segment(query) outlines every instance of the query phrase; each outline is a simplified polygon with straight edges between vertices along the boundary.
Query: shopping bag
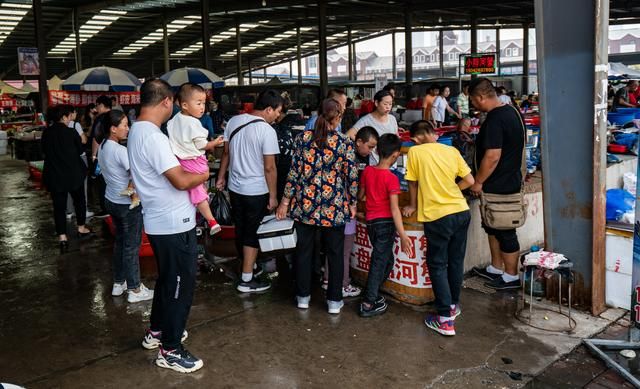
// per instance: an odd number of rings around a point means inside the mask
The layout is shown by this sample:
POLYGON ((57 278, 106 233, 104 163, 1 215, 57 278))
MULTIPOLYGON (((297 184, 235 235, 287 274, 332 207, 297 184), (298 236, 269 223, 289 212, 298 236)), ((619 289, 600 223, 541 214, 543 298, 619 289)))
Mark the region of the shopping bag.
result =
POLYGON ((231 213, 231 207, 226 195, 223 191, 216 190, 211 194, 210 201, 210 208, 214 217, 219 224, 225 226, 233 225, 231 213))

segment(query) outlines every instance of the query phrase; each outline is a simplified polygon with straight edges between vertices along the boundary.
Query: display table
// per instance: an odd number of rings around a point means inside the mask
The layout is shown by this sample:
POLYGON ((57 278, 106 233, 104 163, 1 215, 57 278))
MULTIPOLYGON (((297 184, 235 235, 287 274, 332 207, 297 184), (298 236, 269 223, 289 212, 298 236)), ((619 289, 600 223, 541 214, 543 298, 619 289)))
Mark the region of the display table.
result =
MULTIPOLYGON (((424 234, 422 223, 418 223, 416 213, 410 218, 403 218, 404 228, 412 241, 414 250, 412 256, 408 256, 400 250, 400 243, 397 235, 393 250, 395 257, 395 263, 389 278, 382 286, 382 291, 401 301, 419 306, 434 300, 426 262, 426 248, 427 240, 424 234)), ((525 201, 528 205, 527 220, 524 226, 517 230, 522 250, 534 245, 541 245, 544 240, 541 179, 538 174, 525 184, 525 201)), ((476 266, 490 263, 490 254, 487 237, 480 225, 479 200, 473 199, 469 202, 472 218, 468 234, 467 249, 467 254, 465 258, 465 272, 476 266)), ((359 285, 365 285, 369 269, 372 247, 368 237, 365 220, 361 218, 357 222, 355 242, 350 258, 351 276, 359 285)), ((409 192, 403 192, 399 197, 399 204, 401 208, 409 203, 409 192)), ((408 148, 403 146, 402 153, 408 153, 408 148)), ((359 204, 359 209, 363 210, 363 204, 359 204)))

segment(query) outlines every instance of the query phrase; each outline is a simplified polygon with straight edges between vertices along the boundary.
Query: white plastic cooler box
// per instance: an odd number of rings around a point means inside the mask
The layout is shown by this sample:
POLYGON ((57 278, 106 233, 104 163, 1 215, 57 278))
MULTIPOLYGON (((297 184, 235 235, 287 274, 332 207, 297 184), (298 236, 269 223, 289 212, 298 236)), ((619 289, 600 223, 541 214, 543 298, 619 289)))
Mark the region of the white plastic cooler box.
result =
POLYGON ((286 249, 291 249, 296 247, 297 237, 294 225, 294 221, 291 219, 276 220, 275 216, 269 215, 264 218, 257 232, 261 251, 263 252, 267 252, 286 249))

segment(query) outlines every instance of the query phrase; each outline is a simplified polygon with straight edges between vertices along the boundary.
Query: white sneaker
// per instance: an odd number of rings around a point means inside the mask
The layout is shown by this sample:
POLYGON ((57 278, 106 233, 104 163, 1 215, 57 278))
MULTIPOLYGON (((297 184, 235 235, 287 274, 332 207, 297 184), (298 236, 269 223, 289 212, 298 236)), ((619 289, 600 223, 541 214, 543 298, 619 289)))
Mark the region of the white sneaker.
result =
POLYGON ((344 303, 341 299, 341 301, 335 301, 327 300, 328 306, 328 313, 331 314, 339 314, 341 310, 341 309, 344 305, 344 303))
POLYGON ((112 292, 112 296, 116 296, 114 297, 121 296, 127 289, 127 284, 125 280, 122 284, 116 283, 113 284, 112 292))
POLYGON ((139 288, 140 292, 128 291, 128 295, 127 300, 130 303, 134 303, 153 299, 154 291, 146 287, 141 283, 139 288))
POLYGON ((90 218, 94 216, 94 212, 87 210, 86 211, 86 218, 90 218))
POLYGON ((360 295, 361 293, 361 289, 350 284, 346 287, 342 287, 342 293, 343 297, 356 297, 360 295))
POLYGON ((297 302, 297 307, 300 309, 307 309, 309 308, 310 296, 304 297, 296 296, 297 302))
POLYGON ((67 220, 71 220, 73 218, 74 214, 75 213, 66 213, 66 218, 67 220))

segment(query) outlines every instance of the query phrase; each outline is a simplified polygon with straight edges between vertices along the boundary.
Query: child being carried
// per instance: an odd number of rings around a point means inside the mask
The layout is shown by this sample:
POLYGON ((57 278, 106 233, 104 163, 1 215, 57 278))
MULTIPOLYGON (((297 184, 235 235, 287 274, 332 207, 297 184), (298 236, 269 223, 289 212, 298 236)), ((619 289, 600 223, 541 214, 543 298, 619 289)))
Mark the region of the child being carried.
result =
MULTIPOLYGON (((223 143, 223 136, 207 142, 208 133, 199 120, 205 113, 206 101, 206 92, 200 85, 185 83, 180 88, 176 98, 181 110, 167 124, 167 129, 172 150, 185 171, 199 174, 207 172, 209 168, 205 152, 212 150, 223 143)), ((208 201, 208 193, 203 184, 188 190, 191 201, 206 220, 212 236, 222 229, 213 216, 208 201)))

